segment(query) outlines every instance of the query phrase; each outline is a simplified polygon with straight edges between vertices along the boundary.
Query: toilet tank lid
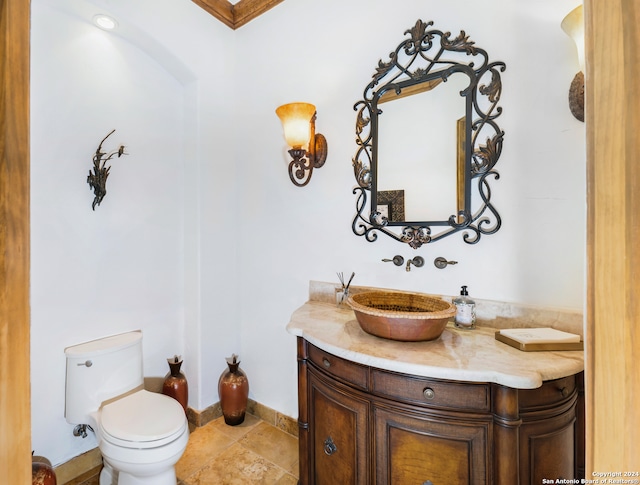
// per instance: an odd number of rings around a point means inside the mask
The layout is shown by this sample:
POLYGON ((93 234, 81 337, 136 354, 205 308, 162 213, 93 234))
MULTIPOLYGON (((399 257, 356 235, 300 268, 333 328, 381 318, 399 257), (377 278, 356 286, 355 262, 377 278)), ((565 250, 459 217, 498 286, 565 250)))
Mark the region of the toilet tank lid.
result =
POLYGON ((142 337, 142 332, 139 330, 98 339, 68 347, 64 351, 67 357, 72 358, 83 358, 117 351, 136 344, 142 337))

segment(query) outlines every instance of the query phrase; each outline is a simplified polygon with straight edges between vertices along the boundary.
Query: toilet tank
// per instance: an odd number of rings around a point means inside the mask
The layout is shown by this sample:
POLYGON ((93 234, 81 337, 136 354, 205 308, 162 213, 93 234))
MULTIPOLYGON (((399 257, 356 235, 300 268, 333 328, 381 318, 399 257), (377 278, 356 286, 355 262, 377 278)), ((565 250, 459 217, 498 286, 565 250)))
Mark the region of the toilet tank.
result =
POLYGON ((70 424, 89 424, 89 414, 98 410, 103 402, 135 389, 143 384, 142 343, 142 331, 133 331, 72 346, 65 349, 66 366, 65 417, 70 424))

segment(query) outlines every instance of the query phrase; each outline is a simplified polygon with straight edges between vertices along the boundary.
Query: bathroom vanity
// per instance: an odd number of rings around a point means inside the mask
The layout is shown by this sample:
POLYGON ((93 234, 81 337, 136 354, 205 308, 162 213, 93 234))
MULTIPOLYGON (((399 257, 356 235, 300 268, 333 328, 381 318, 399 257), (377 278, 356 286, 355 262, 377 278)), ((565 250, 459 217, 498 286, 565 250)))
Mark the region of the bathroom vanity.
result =
POLYGON ((460 330, 449 324, 439 339, 428 342, 396 342, 372 336, 362 331, 350 309, 319 301, 310 301, 294 312, 287 330, 297 336, 300 468, 300 484, 399 484, 436 485, 463 484, 486 485, 541 484, 543 479, 579 478, 584 476, 584 431, 583 352, 522 352, 495 340, 495 328, 481 327, 471 331, 460 330))

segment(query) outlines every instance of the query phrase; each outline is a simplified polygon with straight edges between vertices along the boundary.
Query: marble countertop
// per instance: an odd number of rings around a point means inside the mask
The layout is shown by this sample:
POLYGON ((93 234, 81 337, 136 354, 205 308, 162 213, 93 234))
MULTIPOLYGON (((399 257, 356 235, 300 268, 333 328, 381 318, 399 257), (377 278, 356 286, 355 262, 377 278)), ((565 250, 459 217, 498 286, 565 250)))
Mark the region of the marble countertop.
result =
POLYGON ((559 351, 523 352, 494 339, 496 328, 480 326, 472 330, 459 330, 452 323, 448 324, 440 338, 426 342, 397 342, 369 335, 361 329, 352 310, 348 308, 339 308, 334 304, 316 301, 309 301, 292 314, 287 330, 290 334, 301 337, 321 349, 339 357, 368 366, 419 376, 470 382, 492 382, 514 388, 525 389, 537 388, 545 381, 573 375, 584 369, 583 351, 559 351))

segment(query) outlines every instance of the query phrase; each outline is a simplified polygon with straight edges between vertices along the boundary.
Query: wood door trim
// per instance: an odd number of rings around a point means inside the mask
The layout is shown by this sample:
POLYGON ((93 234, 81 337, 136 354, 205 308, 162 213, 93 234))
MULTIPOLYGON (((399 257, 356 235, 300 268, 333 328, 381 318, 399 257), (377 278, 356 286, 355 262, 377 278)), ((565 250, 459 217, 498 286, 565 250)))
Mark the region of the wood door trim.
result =
POLYGON ((284 0, 241 0, 235 5, 226 0, 191 0, 226 25, 234 30, 244 25, 282 2, 284 0))
POLYGON ((640 429, 640 414, 638 406, 640 399, 640 367, 637 363, 640 305, 637 283, 640 272, 640 255, 637 250, 640 227, 640 173, 637 166, 640 149, 640 112, 640 91, 636 85, 640 76, 640 31, 636 28, 640 20, 639 3, 622 0, 586 0, 584 6, 585 20, 586 74, 587 204, 587 297, 586 320, 586 409, 587 477, 591 477, 593 471, 637 471, 640 464, 640 444, 636 436, 626 430, 640 429))
POLYGON ((0 0, 0 368, 4 370, 0 375, 0 468, 3 474, 4 483, 21 484, 31 483, 31 457, 30 352, 29 276, 30 272, 29 147, 30 1, 21 0, 0 0))

